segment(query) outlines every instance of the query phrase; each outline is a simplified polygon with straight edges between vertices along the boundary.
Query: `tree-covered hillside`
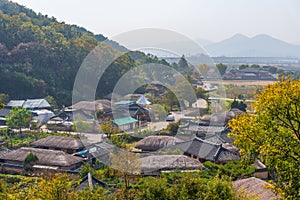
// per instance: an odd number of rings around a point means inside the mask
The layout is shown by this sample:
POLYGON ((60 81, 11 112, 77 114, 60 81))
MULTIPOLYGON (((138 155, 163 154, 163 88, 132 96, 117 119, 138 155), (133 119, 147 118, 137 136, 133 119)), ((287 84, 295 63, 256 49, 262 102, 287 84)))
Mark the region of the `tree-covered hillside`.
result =
MULTIPOLYGON (((37 14, 33 11, 17 4, 6 0, 0 0, 0 93, 8 94, 10 99, 43 98, 49 95, 54 97, 59 105, 67 105, 71 104, 71 93, 76 74, 83 60, 93 48, 106 39, 103 35, 95 35, 83 28, 73 25, 69 25, 62 22, 58 22, 54 17, 50 18, 41 14, 37 14)), ((125 55, 120 58, 110 66, 111 70, 108 70, 105 78, 101 79, 102 90, 96 93, 98 98, 110 93, 114 87, 114 82, 118 80, 121 75, 136 65, 136 60, 148 62, 152 59, 139 52, 135 52, 133 56, 125 55)), ((127 49, 110 40, 109 45, 105 46, 112 53, 116 53, 127 49)))

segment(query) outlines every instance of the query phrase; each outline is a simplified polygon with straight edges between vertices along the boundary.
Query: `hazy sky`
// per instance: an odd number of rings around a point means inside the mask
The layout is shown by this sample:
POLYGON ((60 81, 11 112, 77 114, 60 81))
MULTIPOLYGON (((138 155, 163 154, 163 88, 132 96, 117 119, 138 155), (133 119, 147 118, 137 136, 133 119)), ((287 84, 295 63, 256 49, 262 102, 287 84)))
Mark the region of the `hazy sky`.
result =
POLYGON ((296 0, 191 0, 88 0, 17 0, 13 1, 32 9, 37 12, 50 16, 54 16, 59 21, 63 21, 85 27, 95 33, 101 33, 107 37, 111 37, 127 31, 142 28, 163 28, 175 31, 194 39, 197 38, 203 38, 214 41, 219 41, 227 38, 237 33, 241 33, 251 37, 258 34, 268 34, 276 38, 295 43, 300 43, 300 1, 296 0))

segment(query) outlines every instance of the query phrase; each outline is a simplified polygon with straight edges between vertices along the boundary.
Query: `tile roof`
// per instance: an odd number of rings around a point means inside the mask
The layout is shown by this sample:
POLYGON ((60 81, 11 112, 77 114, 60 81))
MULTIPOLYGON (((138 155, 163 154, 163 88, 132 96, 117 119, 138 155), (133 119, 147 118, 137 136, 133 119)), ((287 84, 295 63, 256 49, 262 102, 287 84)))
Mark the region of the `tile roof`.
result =
POLYGON ((25 102, 25 100, 11 100, 7 105, 7 106, 12 107, 22 107, 25 102))
POLYGON ((0 117, 5 117, 3 118, 10 116, 10 114, 11 108, 5 107, 4 108, 0 110, 0 117))
POLYGON ((41 108, 51 108, 51 106, 48 102, 47 100, 43 99, 28 99, 24 102, 23 107, 26 108, 30 109, 41 108))
POLYGON ((222 146, 222 144, 218 144, 214 143, 198 138, 194 138, 193 140, 188 141, 174 145, 171 149, 179 149, 185 154, 189 154, 195 156, 196 156, 201 159, 204 160, 215 162, 226 162, 232 160, 239 160, 240 158, 238 152, 227 149, 222 146))
POLYGON ((123 125, 130 124, 138 122, 139 121, 131 117, 123 117, 125 118, 121 118, 113 120, 112 121, 112 122, 119 126, 123 125))

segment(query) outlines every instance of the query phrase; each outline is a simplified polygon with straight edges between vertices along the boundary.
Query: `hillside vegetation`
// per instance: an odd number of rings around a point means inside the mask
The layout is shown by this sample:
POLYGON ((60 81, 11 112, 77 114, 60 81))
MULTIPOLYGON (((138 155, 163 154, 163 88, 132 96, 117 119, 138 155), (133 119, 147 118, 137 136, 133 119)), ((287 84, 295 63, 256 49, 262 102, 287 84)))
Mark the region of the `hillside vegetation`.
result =
MULTIPOLYGON (((71 104, 71 96, 74 80, 77 72, 82 62, 89 52, 107 38, 100 34, 96 35, 83 28, 73 25, 69 25, 62 22, 58 22, 54 17, 50 18, 41 14, 37 14, 33 11, 17 4, 4 0, 0 0, 0 93, 8 95, 10 99, 44 98, 49 95, 54 97, 59 105, 67 105, 71 104)), ((136 62, 157 62, 156 61, 140 52, 131 52, 131 56, 125 55, 116 60, 107 71, 101 80, 102 89, 97 91, 97 98, 101 98, 111 92, 117 80, 127 71, 136 65, 136 62)), ((108 39, 108 45, 101 44, 103 48, 107 49, 113 54, 127 49, 108 39)))

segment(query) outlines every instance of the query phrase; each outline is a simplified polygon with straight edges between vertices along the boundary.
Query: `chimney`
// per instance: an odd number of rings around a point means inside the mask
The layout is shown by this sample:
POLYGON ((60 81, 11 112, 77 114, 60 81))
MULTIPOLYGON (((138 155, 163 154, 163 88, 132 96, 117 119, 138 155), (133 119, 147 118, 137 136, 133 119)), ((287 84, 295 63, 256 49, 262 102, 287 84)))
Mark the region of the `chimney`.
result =
POLYGON ((92 180, 92 176, 90 172, 88 174, 88 184, 90 189, 92 190, 93 188, 92 180))

